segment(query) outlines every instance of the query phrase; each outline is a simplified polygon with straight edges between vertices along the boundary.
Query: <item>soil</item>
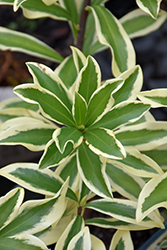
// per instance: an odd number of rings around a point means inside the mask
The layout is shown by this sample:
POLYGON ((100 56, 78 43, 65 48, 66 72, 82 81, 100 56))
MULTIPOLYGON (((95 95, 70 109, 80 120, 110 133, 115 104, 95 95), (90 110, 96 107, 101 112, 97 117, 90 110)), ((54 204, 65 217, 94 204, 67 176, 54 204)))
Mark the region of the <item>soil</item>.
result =
MULTIPOLYGON (((48 44, 65 57, 71 53, 69 47, 73 42, 69 27, 65 22, 59 22, 46 18, 38 20, 28 20, 23 17, 20 9, 17 13, 13 12, 11 6, 4 6, 0 5, 0 26, 15 29, 33 35, 48 44)), ((167 65, 167 48, 166 40, 167 36, 167 22, 159 30, 144 38, 133 39, 133 43, 137 54, 137 63, 141 65, 144 73, 144 89, 148 89, 157 87, 167 87, 167 75, 166 66, 162 72, 162 65, 167 65), (158 49, 155 50, 155 44, 159 43, 158 49)), ((55 63, 19 53, 8 51, 0 51, 0 86, 15 86, 24 82, 28 82, 31 77, 24 62, 33 61, 45 64, 53 69, 57 66, 55 63)), ((21 146, 0 146, 0 168, 8 164, 20 161, 29 162, 38 162, 42 153, 42 152, 37 153, 31 152, 21 146)), ((124 1, 113 0, 108 2, 107 6, 117 18, 119 18, 131 10, 137 7, 134 0, 124 1)), ((138 249, 145 242, 158 230, 156 229, 152 229, 150 230, 133 232, 131 233, 134 244, 134 249, 138 249)), ((108 50, 95 56, 101 67, 103 78, 104 79, 111 77, 109 62, 110 62, 110 53, 108 50)), ((91 226, 90 231, 104 242, 107 248, 108 249, 112 236, 115 230, 111 229, 103 229, 91 226)), ((15 184, 0 176, 0 196, 2 196, 12 188, 15 184)), ((154 114, 157 119, 167 120, 167 110, 165 109, 158 110, 154 114)), ((163 1, 163 9, 167 9, 167 1, 163 1)), ((97 212, 91 212, 91 217, 97 216, 97 212)), ((30 195, 32 198, 34 194, 27 192, 27 199, 30 195)))

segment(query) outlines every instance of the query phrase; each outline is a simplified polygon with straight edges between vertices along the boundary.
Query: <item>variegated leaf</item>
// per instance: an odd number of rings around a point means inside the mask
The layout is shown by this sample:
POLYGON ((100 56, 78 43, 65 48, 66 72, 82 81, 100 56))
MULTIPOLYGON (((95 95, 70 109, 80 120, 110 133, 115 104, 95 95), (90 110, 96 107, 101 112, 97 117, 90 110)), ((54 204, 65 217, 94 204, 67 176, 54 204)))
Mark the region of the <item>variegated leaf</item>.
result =
POLYGON ((92 192, 88 187, 89 186, 86 186, 84 182, 83 182, 81 178, 80 177, 79 193, 79 197, 80 205, 83 206, 86 204, 87 200, 88 200, 92 199, 95 195, 96 194, 92 192))
POLYGON ((109 110, 113 106, 114 102, 114 100, 111 94, 114 90, 116 86, 120 86, 121 82, 122 83, 124 82, 121 80, 112 80, 114 81, 109 81, 105 83, 93 93, 89 102, 88 107, 87 115, 85 121, 85 125, 88 127, 97 120, 99 120, 101 116, 109 110))
POLYGON ((85 119, 85 118, 87 111, 87 104, 85 100, 79 93, 75 92, 75 97, 72 110, 73 116, 77 125, 78 125, 78 129, 84 129, 84 124, 83 126, 85 119))
MULTIPOLYGON (((48 169, 40 170, 38 168, 38 164, 28 163, 14 163, 0 169, 0 175, 5 177, 20 185, 29 190, 37 193, 49 196, 55 196, 60 190, 64 182, 68 177, 63 181, 62 178, 52 171, 48 169)), ((67 197, 76 201, 77 201, 77 198, 70 188, 67 192, 67 197)))
POLYGON ((38 57, 50 60, 56 62, 61 62, 63 59, 63 57, 50 47, 43 42, 32 36, 24 33, 12 30, 2 27, 0 27, 0 49, 3 50, 9 50, 21 52, 29 55, 38 57))
POLYGON ((124 80, 124 83, 120 89, 114 93, 113 92, 113 96, 115 100, 115 105, 117 105, 119 103, 126 101, 135 101, 137 97, 137 95, 140 91, 142 87, 143 83, 143 76, 142 71, 139 65, 137 65, 131 69, 126 71, 119 76, 119 78, 124 80))
POLYGON ((21 234, 11 237, 6 237, 0 238, 0 248, 1 250, 16 249, 20 249, 43 250, 49 250, 45 244, 39 239, 36 237, 32 235, 26 234, 21 234))
MULTIPOLYGON (((136 214, 137 202, 125 199, 120 199, 114 198, 110 199, 109 198, 105 199, 100 199, 89 202, 84 206, 88 208, 89 208, 112 217, 116 219, 121 221, 120 223, 116 222, 116 226, 124 224, 121 222, 126 222, 126 224, 123 225, 127 225, 128 222, 129 224, 130 222, 130 227, 134 227, 131 224, 135 224, 134 229, 138 223, 137 224, 136 218, 136 214)), ((154 211, 147 216, 144 220, 140 222, 140 226, 145 227, 157 227, 164 228, 164 226, 162 220, 158 213, 154 211)), ((123 230, 128 229, 126 226, 123 230)))
POLYGON ((89 8, 93 13, 95 20, 96 26, 96 30, 98 37, 99 41, 104 45, 106 45, 110 48, 113 55, 112 65, 112 69, 113 75, 117 77, 122 73, 127 70, 130 69, 135 66, 135 52, 131 42, 127 34, 123 28, 121 24, 105 7, 101 6, 92 6, 94 7, 89 7, 89 8), (117 42, 115 42, 115 37, 117 37, 117 42))
POLYGON ((104 199, 100 199, 89 202, 84 206, 86 207, 102 213, 110 216, 120 220, 136 224, 136 212, 137 202, 123 199, 111 198, 113 199, 106 198, 104 199))
POLYGON ((90 250, 92 249, 91 244, 91 239, 89 229, 88 227, 84 227, 79 233, 72 238, 67 248, 67 250, 82 250, 80 249, 85 250, 90 250))
POLYGON ((91 151, 88 146, 84 143, 82 143, 78 149, 77 152, 77 160, 78 170, 81 177, 84 182, 89 189, 96 194, 102 197, 112 197, 111 189, 109 181, 105 172, 105 164, 101 162, 99 156, 91 151))
POLYGON ((68 109, 71 110, 72 106, 72 101, 70 97, 70 94, 68 90, 64 84, 58 76, 48 67, 42 64, 32 63, 27 63, 28 68, 33 77, 34 81, 34 82, 37 86, 39 85, 46 90, 47 90, 51 93, 52 93, 63 102, 68 109))
POLYGON ((72 20, 74 21, 71 22, 70 20, 69 23, 70 27, 72 31, 75 43, 77 40, 77 36, 79 28, 79 22, 82 9, 82 8, 84 1, 85 0, 76 1, 78 0, 71 0, 70 2, 67 0, 59 0, 60 5, 67 10, 70 15, 72 20))
POLYGON ((143 91, 138 94, 138 97, 143 103, 150 104, 152 108, 165 107, 167 107, 167 88, 165 89, 161 88, 163 89, 155 89, 148 91, 143 91))
POLYGON ((23 201, 24 195, 24 190, 21 188, 15 188, 9 192, 4 196, 0 198, 0 229, 1 229, 11 222, 16 216, 18 212, 20 206, 23 201))
POLYGON ((49 245, 53 244, 58 241, 61 236, 66 229, 67 227, 71 222, 74 218, 74 216, 77 216, 78 210, 78 204, 73 202, 74 201, 68 200, 67 203, 66 209, 63 215, 59 221, 55 223, 46 230, 46 229, 34 235, 37 237, 41 240, 47 245, 49 245))
POLYGON ((54 133, 53 132, 53 137, 52 137, 56 144, 56 145, 61 153, 63 154, 66 147, 69 142, 73 144, 73 148, 75 149, 76 148, 82 143, 83 139, 83 137, 82 132, 75 128, 69 127, 64 127, 56 129, 54 133))
POLYGON ((167 156, 166 158, 167 152, 167 144, 165 144, 153 150, 147 151, 142 151, 143 154, 145 154, 155 161, 162 169, 166 170, 167 168, 167 156))
POLYGON ((144 0, 136 0, 136 2, 139 7, 140 8, 147 13, 153 18, 156 19, 159 12, 160 6, 160 2, 161 4, 162 0, 154 0, 150 1, 144 0))
POLYGON ((102 217, 92 218, 85 220, 85 223, 89 225, 93 225, 99 227, 109 229, 107 228, 111 228, 123 230, 129 230, 133 231, 144 230, 156 227, 164 228, 162 221, 158 220, 157 222, 158 217, 156 217, 156 222, 155 220, 155 216, 154 218, 155 212, 154 215, 150 216, 150 218, 148 217, 139 223, 136 224, 119 220, 114 218, 106 218, 102 217))
POLYGON ((68 89, 70 89, 74 83, 77 77, 77 70, 75 65, 73 56, 71 55, 67 57, 66 57, 61 64, 58 65, 54 71, 56 75, 60 76, 59 77, 67 88, 68 89))
POLYGON ((64 212, 66 207, 66 200, 65 198, 68 186, 68 181, 66 181, 61 190, 53 197, 48 199, 36 200, 31 200, 26 202, 20 207, 18 215, 7 225, 0 231, 0 238, 3 237, 8 237, 16 235, 23 233, 29 234, 33 234, 38 232, 48 227, 56 221, 60 219, 64 212))
POLYGON ((72 238, 76 235, 82 230, 84 226, 84 222, 82 217, 78 215, 79 216, 77 216, 72 220, 63 233, 59 239, 55 247, 55 250, 61 250, 68 249, 68 246, 72 238))
POLYGON ((161 175, 153 178, 147 183, 140 194, 138 201, 138 206, 136 214, 137 221, 140 221, 151 212, 155 210, 156 208, 163 207, 167 208, 167 194, 165 190, 166 190, 167 180, 167 173, 165 173, 161 175))
POLYGON ((73 18, 66 9, 63 8, 60 4, 56 3, 52 5, 48 6, 44 4, 41 0, 36 0, 35 2, 32 0, 28 0, 21 5, 22 10, 25 17, 31 19, 35 19, 39 18, 48 17, 57 20, 73 20, 73 18))
POLYGON ((70 157, 63 163, 58 166, 55 171, 55 174, 61 177, 64 181, 66 180, 68 176, 70 176, 69 185, 74 191, 78 191, 79 180, 79 178, 80 180, 78 171, 77 166, 76 154, 75 154, 70 157))
POLYGON ((130 234, 131 233, 127 230, 120 230, 116 231, 116 232, 113 237, 110 245, 109 250, 115 250, 119 249, 124 250, 134 250, 133 244, 130 234))
POLYGON ((37 113, 39 109, 38 105, 36 104, 28 103, 24 101, 18 97, 15 97, 11 98, 1 102, 0 105, 0 110, 3 110, 13 108, 22 108, 34 111, 37 113))
POLYGON ((150 109, 150 105, 148 104, 144 104, 140 102, 133 102, 125 101, 115 106, 109 111, 98 121, 94 123, 91 127, 92 128, 96 128, 101 127, 112 130, 115 130, 127 124, 132 123, 138 120, 139 119, 150 109))
POLYGON ((32 118, 25 118, 25 122, 24 119, 21 119, 20 123, 15 125, 12 127, 10 127, 0 134, 0 144, 3 145, 13 145, 20 144, 33 151, 39 151, 44 149, 46 144, 52 137, 53 131, 54 133, 55 127, 53 123, 53 125, 42 122, 32 118), (35 120, 34 122, 28 123, 26 122, 31 120, 35 120))
POLYGON ((107 47, 99 42, 96 32, 95 21, 92 13, 90 12, 88 16, 86 24, 85 33, 83 44, 83 52, 86 56, 95 54, 96 53, 106 49, 107 47))
POLYGON ((23 2, 28 1, 26 0, 14 0, 13 10, 16 11, 17 11, 19 7, 20 7, 23 2))
POLYGON ((71 112, 61 100, 55 95, 50 92, 46 91, 44 90, 46 89, 41 88, 36 84, 24 84, 19 86, 15 87, 15 93, 23 99, 28 102, 33 103, 38 103, 40 107, 42 114, 47 118, 61 124, 65 124, 69 126, 75 126, 71 112))
POLYGON ((46 128, 49 128, 48 125, 50 125, 50 128, 54 129, 58 129, 57 125, 56 125, 52 123, 48 120, 38 113, 31 110, 18 108, 12 108, 10 109, 0 110, 0 115, 3 114, 9 115, 8 119, 3 123, 1 124, 0 129, 2 132, 8 129, 20 126, 22 125, 24 127, 25 124, 34 124, 34 128, 36 128, 42 126, 46 125, 46 128), (18 117, 12 118, 12 116, 17 115, 18 112, 20 116, 18 117))
POLYGON ((91 234, 90 236, 91 238, 91 250, 106 250, 104 243, 98 238, 95 236, 91 234))
POLYGON ((101 72, 98 64, 93 57, 89 56, 88 57, 86 63, 86 64, 81 70, 77 79, 76 85, 76 89, 75 91, 79 93, 86 101, 88 103, 91 96, 96 89, 100 86, 101 80, 101 72))
POLYGON ((58 2, 58 0, 41 0, 47 5, 51 5, 55 3, 56 2, 58 2))
POLYGON ((88 131, 84 133, 85 142, 88 146, 95 154, 106 157, 106 158, 117 159, 125 158, 126 154, 125 150, 121 143, 116 139, 114 134, 112 130, 105 129, 101 128, 96 128, 94 129, 88 130, 88 131))
POLYGON ((65 150, 63 154, 60 152, 56 145, 55 141, 52 138, 46 145, 45 150, 40 160, 39 164, 39 168, 42 169, 48 168, 50 167, 54 167, 59 164, 63 163, 69 156, 72 152, 73 151, 73 147, 72 143, 68 143, 65 150))
POLYGON ((109 0, 92 0, 91 3, 91 5, 97 5, 102 4, 108 1, 109 0))
POLYGON ((140 124, 136 125, 126 126, 128 127, 123 127, 119 130, 115 132, 116 138, 125 146, 134 146, 139 150, 148 151, 158 147, 159 146, 164 144, 167 143, 167 123, 165 122, 161 122, 157 121, 155 122, 144 122, 140 124))
POLYGON ((118 161, 108 160, 108 161, 110 164, 117 165, 126 169, 133 174, 138 176, 145 177, 154 177, 160 174, 163 174, 163 172, 160 166, 154 161, 149 157, 139 152, 136 148, 132 147, 126 148, 126 157, 125 159, 117 160, 118 161))
POLYGON ((4 4, 3 5, 5 4, 6 5, 13 5, 14 1, 15 0, 0 0, 0 5, 4 4))
POLYGON ((132 200, 137 201, 139 195, 141 191, 141 190, 145 184, 145 183, 142 178, 132 175, 130 172, 123 168, 118 166, 115 162, 115 164, 111 162, 106 162, 106 172, 110 180, 111 186, 119 193, 124 197, 125 197, 132 200))
POLYGON ((166 12, 162 10, 160 10, 159 15, 158 13, 157 19, 153 19, 151 16, 144 12, 140 9, 137 9, 130 12, 124 16, 119 20, 122 24, 124 28, 128 34, 131 39, 134 38, 143 36, 148 34, 158 29, 165 21, 167 17, 166 12))
POLYGON ((78 73, 81 71, 81 70, 85 65, 87 61, 87 60, 85 56, 78 48, 71 46, 71 48, 72 52, 75 65, 78 73))

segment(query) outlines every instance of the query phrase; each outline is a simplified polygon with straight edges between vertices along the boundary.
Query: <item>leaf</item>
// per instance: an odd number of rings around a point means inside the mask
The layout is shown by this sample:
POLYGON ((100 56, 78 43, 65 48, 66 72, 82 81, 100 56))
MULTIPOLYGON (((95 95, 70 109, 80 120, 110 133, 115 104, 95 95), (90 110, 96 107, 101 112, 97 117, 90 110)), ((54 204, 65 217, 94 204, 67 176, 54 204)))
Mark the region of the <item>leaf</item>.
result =
POLYGON ((91 247, 91 241, 89 229, 88 227, 84 227, 79 233, 72 238, 67 248, 67 250, 89 250, 93 249, 91 247))
POLYGON ((48 249, 44 243, 36 237, 32 235, 25 234, 21 234, 13 237, 6 237, 0 238, 0 249, 2 250, 15 249, 13 248, 18 249, 35 250, 48 250, 48 249))
POLYGON ((50 121, 46 122, 46 119, 44 119, 44 117, 37 112, 35 112, 31 110, 23 108, 6 108, 8 109, 4 109, 0 110, 0 119, 3 123, 2 127, 1 125, 1 130, 4 129, 6 129, 6 127, 12 126, 17 123, 14 122, 20 120, 20 121, 27 118, 24 117, 31 117, 35 122, 35 118, 39 123, 41 121, 42 123, 42 120, 45 121, 46 123, 51 123, 49 122, 50 121), (13 120, 13 125, 11 121, 11 120, 13 120))
POLYGON ((85 143, 82 143, 78 149, 77 152, 77 160, 78 170, 81 177, 87 187, 93 192, 98 195, 102 197, 112 197, 111 188, 107 177, 105 173, 105 165, 100 161, 99 156, 93 153, 85 143))
POLYGON ((86 56, 95 54, 96 53, 106 49, 107 48, 106 46, 101 44, 98 40, 96 33, 95 21, 92 13, 91 11, 88 15, 86 23, 84 39, 83 44, 83 48, 82 50, 83 52, 86 56))
POLYGON ((100 87, 95 91, 91 97, 90 101, 89 101, 87 114, 85 122, 85 125, 88 127, 97 120, 99 120, 101 116, 105 113, 112 107, 114 103, 114 99, 112 97, 112 93, 115 87, 115 86, 119 85, 124 82, 120 80, 114 80, 112 81, 107 82, 100 87))
POLYGON ((93 13, 93 15, 95 20, 96 26, 96 30, 100 43, 109 47, 111 51, 113 56, 112 65, 112 71, 115 77, 119 76, 120 74, 129 69, 130 69, 135 66, 135 53, 133 47, 129 38, 127 34, 123 28, 121 24, 105 7, 101 6, 94 6, 87 9, 90 9, 93 13), (116 43, 115 41, 115 37, 117 37, 116 43))
POLYGON ((54 62, 60 62, 64 59, 63 58, 60 54, 50 47, 43 42, 32 36, 24 33, 12 30, 2 27, 0 27, 0 49, 3 50, 10 50, 24 53, 41 58, 42 58, 53 61, 54 62))
POLYGON ((66 87, 59 77, 48 67, 42 64, 32 63, 27 63, 28 68, 33 77, 34 81, 37 86, 40 85, 38 88, 40 89, 40 86, 46 90, 47 90, 53 94, 62 101, 69 110, 71 110, 72 106, 71 102, 70 95, 67 88, 66 87))
POLYGON ((91 5, 97 5, 107 2, 109 0, 92 0, 91 5))
MULTIPOLYGON (((63 181, 58 175, 52 171, 48 169, 46 169, 42 170, 38 169, 38 164, 28 163, 14 163, 0 169, 0 175, 5 177, 20 185, 29 190, 37 193, 49 196, 55 196, 60 190, 61 189, 64 182, 63 181)), ((67 192, 67 197, 76 201, 77 201, 77 199, 75 195, 70 188, 67 192)), ((64 181, 66 181, 67 177, 66 179, 64 181)))
POLYGON ((51 5, 58 1, 59 0, 41 0, 47 5, 51 5))
POLYGON ((33 103, 38 103, 40 107, 42 114, 47 118, 55 121, 61 124, 65 124, 69 126, 75 126, 75 124, 73 120, 71 112, 68 109, 60 99, 54 95, 50 93, 49 93, 43 89, 37 88, 39 87, 35 84, 22 84, 24 85, 15 87, 15 93, 28 102, 33 103))
POLYGON ((55 247, 55 250, 64 250, 68 249, 68 246, 72 238, 80 232, 80 231, 84 226, 84 222, 82 217, 78 215, 70 222, 70 223, 65 230, 59 239, 55 247))
POLYGON ((80 200, 79 204, 84 205, 86 204, 87 200, 88 200, 94 197, 95 195, 88 187, 88 185, 87 187, 83 181, 82 180, 79 188, 79 202, 80 200))
POLYGON ((128 34, 131 39, 134 38, 143 36, 148 34, 156 30, 165 22, 166 18, 166 12, 162 10, 161 9, 156 19, 153 19, 151 16, 144 12, 140 9, 137 9, 130 12, 124 16, 120 19, 119 20, 122 24, 125 30, 128 34))
POLYGON ((155 89, 148 91, 143 91, 138 94, 138 98, 144 103, 146 104, 150 104, 152 108, 167 107, 167 89, 163 89, 163 88, 161 89, 155 89))
POLYGON ((163 145, 153 150, 149 151, 142 151, 143 154, 145 154, 155 161, 161 168, 166 168, 167 166, 167 160, 166 156, 167 152, 166 144, 164 145, 163 145))
POLYGON ((111 162, 107 162, 106 165, 106 174, 108 175, 112 188, 113 188, 120 194, 124 197, 125 197, 132 200, 137 201, 139 195, 141 191, 141 190, 145 184, 145 182, 140 177, 132 175, 130 172, 123 168, 111 162))
POLYGON ((137 221, 140 221, 151 212, 157 208, 162 207, 163 207, 167 208, 167 193, 163 190, 166 190, 167 180, 167 173, 165 173, 163 174, 153 178, 145 185, 140 194, 138 202, 138 206, 136 214, 137 221))
POLYGON ((107 198, 103 199, 105 198, 101 199, 100 199, 89 202, 84 206, 87 208, 89 208, 99 212, 115 218, 124 221, 134 223, 136 224, 136 221, 135 216, 137 203, 134 201, 127 200, 123 199, 112 198, 112 199, 107 198))
POLYGON ((88 131, 84 133, 84 135, 85 141, 89 148, 96 154, 107 158, 116 159, 124 158, 126 155, 125 149, 123 147, 120 142, 116 139, 114 134, 113 131, 101 128, 96 128, 94 129, 88 130, 88 131))
POLYGON ((55 74, 59 76, 62 81, 67 88, 68 89, 70 89, 74 83, 77 77, 77 72, 76 67, 74 63, 74 60, 72 55, 71 55, 67 57, 66 57, 61 64, 59 64, 57 68, 56 68, 54 72, 55 72, 55 74))
POLYGON ((48 169, 40 170, 38 168, 38 164, 32 163, 14 163, 0 169, 0 175, 1 175, 24 187, 25 188, 34 192, 50 196, 54 196, 59 191, 62 186, 63 181, 62 180, 58 175, 54 174, 54 172, 48 169))
MULTIPOLYGON (((52 135, 55 129, 54 125, 44 123, 44 122, 39 121, 39 123, 36 119, 26 118, 25 119, 21 119, 20 123, 17 124, 12 127, 7 128, 4 132, 0 134, 0 144, 3 145, 15 145, 20 144, 33 151, 39 151, 44 149, 46 144, 52 137, 52 135), (26 122, 29 121, 29 123, 26 122)), ((12 121, 14 120, 13 118, 12 121)))
MULTIPOLYGON (((134 228, 139 223, 136 219, 136 214, 137 202, 125 199, 111 198, 113 199, 106 198, 104 199, 100 199, 88 202, 84 207, 89 208, 114 218, 121 221, 121 225, 123 225, 122 223, 123 221, 127 223, 135 224, 134 228)), ((153 227, 159 227, 164 228, 164 226, 162 220, 157 212, 158 211, 154 211, 147 216, 144 220, 140 222, 140 227, 141 226, 148 227, 146 226, 153 227)), ((118 222, 116 222, 116 225, 118 225, 118 222)), ((125 229, 127 228, 123 228, 123 230, 125 229)))
POLYGON ((13 97, 15 98, 11 98, 1 102, 0 105, 0 110, 3 110, 11 108, 22 108, 34 111, 36 111, 36 113, 38 112, 39 108, 37 104, 28 103, 24 101, 18 97, 13 97))
POLYGON ((115 161, 110 161, 110 163, 115 165, 116 164, 121 167, 125 168, 130 172, 135 175, 145 177, 154 177, 158 175, 163 173, 162 169, 159 167, 157 163, 150 158, 145 155, 140 153, 137 149, 133 147, 126 148, 126 150, 127 155, 125 159, 115 161))
POLYGON ((63 127, 61 128, 56 129, 54 133, 53 132, 53 137, 52 137, 56 144, 56 145, 61 153, 63 154, 66 147, 69 142, 71 142, 73 145, 74 150, 76 148, 81 144, 83 139, 82 132, 75 128, 71 127, 63 127))
POLYGON ((142 71, 139 65, 137 65, 131 69, 126 71, 119 76, 119 78, 124 80, 124 83, 120 89, 114 93, 113 92, 113 97, 115 100, 114 106, 115 105, 124 101, 135 101, 137 97, 137 95, 140 91, 142 87, 143 83, 143 76, 142 71))
POLYGON ((63 215, 60 220, 48 228, 34 235, 37 237, 41 240, 47 245, 49 245, 53 244, 58 241, 66 229, 67 227, 77 214, 78 212, 78 203, 74 203, 73 201, 69 200, 67 200, 67 204, 66 209, 63 215))
POLYGON ((151 150, 167 142, 167 123, 165 122, 161 122, 158 121, 154 122, 146 122, 140 123, 142 124, 128 126, 123 128, 123 127, 119 130, 115 132, 116 137, 123 145, 124 146, 134 146, 139 150, 144 151, 151 150))
POLYGON ((78 125, 79 130, 81 126, 81 128, 82 128, 84 122, 87 111, 87 104, 85 100, 79 93, 75 92, 75 97, 73 106, 72 110, 73 116, 77 125, 78 125))
POLYGON ((106 250, 104 243, 98 238, 95 236, 91 234, 90 236, 91 238, 91 249, 94 250, 106 250))
POLYGON ((7 225, 0 231, 0 238, 9 236, 8 237, 20 234, 20 233, 33 234, 46 228, 52 224, 56 221, 60 219, 64 212, 66 207, 66 201, 65 197, 67 190, 68 186, 68 182, 66 182, 63 186, 61 190, 53 197, 48 199, 29 201, 25 202, 20 208, 20 210, 17 216, 7 225))
POLYGON ((40 160, 39 164, 39 168, 42 169, 48 168, 50 167, 54 167, 59 164, 63 163, 69 156, 72 152, 73 151, 73 147, 72 143, 68 143, 63 154, 61 153, 60 152, 56 145, 54 140, 52 138, 46 145, 45 150, 40 160))
POLYGON ((86 57, 85 56, 78 48, 71 46, 72 54, 73 54, 73 58, 75 65, 75 66, 76 67, 78 74, 81 70, 85 65, 87 61, 86 57))
POLYGON ((71 0, 70 2, 67 0, 60 0, 59 2, 61 6, 67 10, 70 15, 72 20, 74 21, 70 22, 72 21, 69 21, 69 24, 71 28, 73 35, 75 43, 77 40, 77 36, 79 28, 79 22, 82 9, 83 4, 83 0, 78 1, 76 0, 71 0))
POLYGON ((14 0, 14 3, 13 10, 16 12, 23 2, 28 1, 26 0, 14 0))
POLYGON ((74 191, 78 191, 79 180, 79 178, 80 180, 78 171, 77 166, 76 154, 70 156, 67 160, 58 166, 55 171, 55 174, 61 177, 64 181, 70 176, 69 185, 74 191))
MULTIPOLYGON (((147 220, 142 221, 139 223, 135 224, 119 220, 118 220, 114 218, 110 218, 98 217, 96 218, 92 218, 85 220, 85 223, 89 225, 92 225, 98 227, 109 229, 109 228, 113 228, 123 230, 134 230, 134 231, 150 229, 151 228, 157 227, 161 226, 159 225, 152 219, 152 220, 147 217, 147 220)), ((161 223, 162 224, 161 227, 164 225, 161 223)))
POLYGON ((154 0, 150 1, 144 0, 136 0, 136 2, 139 7, 140 8, 147 13, 153 18, 156 19, 160 8, 160 4, 162 0, 154 0))
POLYGON ((76 92, 78 92, 86 101, 88 103, 91 96, 96 89, 100 86, 101 78, 101 72, 99 66, 95 60, 90 56, 88 56, 86 63, 86 64, 81 70, 77 79, 76 88, 76 92))
POLYGON ((132 250, 134 249, 132 241, 130 234, 128 230, 124 231, 126 230, 120 230, 116 231, 116 232, 113 237, 110 245, 109 250, 114 250, 118 249, 125 250, 132 250))
POLYGON ((48 17, 57 20, 73 20, 71 16, 67 10, 60 6, 60 4, 55 3, 55 4, 48 6, 44 4, 41 0, 36 0, 35 2, 32 0, 28 0, 21 5, 22 10, 25 17, 31 19, 35 19, 39 18, 48 17))
POLYGON ((24 190, 21 188, 16 188, 10 191, 4 196, 0 198, 0 229, 1 229, 11 222, 13 218, 17 215, 18 211, 19 208, 23 200, 24 196, 24 190))
POLYGON ((150 108, 150 105, 147 105, 140 102, 133 102, 125 101, 115 106, 109 111, 98 121, 91 126, 91 128, 96 128, 101 127, 112 130, 114 129, 115 130, 127 124, 132 123, 136 121, 142 117, 150 108))

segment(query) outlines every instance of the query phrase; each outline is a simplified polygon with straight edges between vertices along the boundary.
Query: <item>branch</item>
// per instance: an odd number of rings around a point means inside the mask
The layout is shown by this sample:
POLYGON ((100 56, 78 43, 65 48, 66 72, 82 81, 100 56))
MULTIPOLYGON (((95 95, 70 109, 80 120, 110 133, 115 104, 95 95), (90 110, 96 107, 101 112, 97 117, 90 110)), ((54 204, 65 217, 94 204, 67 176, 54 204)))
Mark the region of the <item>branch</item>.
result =
POLYGON ((85 0, 83 4, 83 5, 80 18, 79 25, 80 28, 77 36, 77 43, 76 45, 78 49, 82 50, 84 39, 85 30, 86 22, 88 14, 88 11, 85 10, 86 6, 90 5, 91 1, 92 0, 85 0))

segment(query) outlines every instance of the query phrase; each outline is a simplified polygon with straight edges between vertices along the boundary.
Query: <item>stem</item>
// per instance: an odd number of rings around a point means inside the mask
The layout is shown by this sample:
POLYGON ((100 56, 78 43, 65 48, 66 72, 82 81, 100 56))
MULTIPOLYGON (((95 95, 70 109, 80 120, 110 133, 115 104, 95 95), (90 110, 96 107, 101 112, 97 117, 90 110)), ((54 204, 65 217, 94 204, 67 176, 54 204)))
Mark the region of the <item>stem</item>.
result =
POLYGON ((85 0, 83 4, 83 5, 80 18, 79 25, 80 28, 77 36, 77 43, 76 45, 78 49, 82 50, 84 39, 84 37, 86 22, 88 14, 88 11, 85 10, 86 6, 90 5, 91 1, 92 0, 85 0))

